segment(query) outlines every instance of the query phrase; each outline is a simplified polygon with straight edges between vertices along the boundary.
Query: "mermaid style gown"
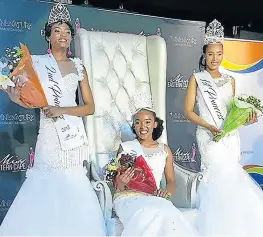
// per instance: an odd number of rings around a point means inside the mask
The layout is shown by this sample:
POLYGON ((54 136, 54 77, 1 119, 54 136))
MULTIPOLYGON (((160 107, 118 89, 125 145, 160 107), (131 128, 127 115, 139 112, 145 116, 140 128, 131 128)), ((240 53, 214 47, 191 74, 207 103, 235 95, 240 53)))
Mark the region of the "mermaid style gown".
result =
MULTIPOLYGON (((215 144, 212 140, 212 134, 207 130, 201 127, 197 127, 196 137, 198 146, 201 156, 202 169, 204 173, 204 179, 200 184, 198 190, 198 198, 199 212, 196 219, 196 227, 201 236, 263 236, 263 193, 261 189, 247 173, 243 169, 239 163, 240 157, 240 144, 238 132, 236 130, 215 144)), ((227 102, 232 96, 232 92, 231 77, 223 74, 220 78, 214 79, 223 100, 222 104, 227 102)), ((210 124, 214 124, 213 119, 198 87, 197 89, 197 102, 199 109, 200 117, 210 124)))

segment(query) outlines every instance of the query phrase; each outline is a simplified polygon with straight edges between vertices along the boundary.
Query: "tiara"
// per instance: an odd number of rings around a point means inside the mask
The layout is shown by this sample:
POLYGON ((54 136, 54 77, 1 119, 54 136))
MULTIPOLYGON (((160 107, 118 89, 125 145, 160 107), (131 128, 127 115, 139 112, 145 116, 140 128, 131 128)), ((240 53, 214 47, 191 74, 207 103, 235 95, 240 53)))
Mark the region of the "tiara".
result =
POLYGON ((221 24, 220 22, 215 19, 210 23, 206 29, 206 33, 204 39, 204 44, 206 45, 210 44, 214 44, 223 43, 224 39, 224 28, 221 24))
POLYGON ((58 3, 52 7, 48 20, 48 25, 55 23, 62 21, 60 22, 70 22, 71 20, 71 18, 68 9, 67 10, 66 6, 59 2, 60 3, 58 3))
POLYGON ((130 108, 131 110, 131 114, 134 115, 140 111, 142 110, 146 110, 150 111, 155 112, 154 108, 153 101, 149 92, 148 93, 144 92, 140 92, 142 93, 136 93, 131 99, 131 104, 130 108))

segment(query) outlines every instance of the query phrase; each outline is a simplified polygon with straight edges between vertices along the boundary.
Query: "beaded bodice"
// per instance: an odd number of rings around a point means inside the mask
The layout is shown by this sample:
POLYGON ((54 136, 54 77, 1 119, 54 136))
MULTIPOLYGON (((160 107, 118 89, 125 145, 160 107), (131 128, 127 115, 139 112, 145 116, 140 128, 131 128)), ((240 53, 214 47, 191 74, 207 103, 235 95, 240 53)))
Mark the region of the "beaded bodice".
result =
POLYGON ((164 148, 164 144, 159 143, 157 147, 153 148, 148 148, 142 147, 144 154, 144 158, 151 169, 156 182, 157 187, 159 189, 162 178, 163 175, 166 162, 167 154, 164 148))
MULTIPOLYGON (((35 156, 34 165, 28 172, 28 174, 37 172, 46 173, 55 170, 69 170, 74 167, 81 167, 85 158, 87 158, 87 154, 88 150, 86 146, 76 148, 71 150, 65 151, 61 149, 60 143, 53 119, 46 117, 41 111, 40 116, 40 125, 35 152, 35 156)), ((79 82, 79 81, 83 80, 83 67, 82 63, 80 59, 72 59, 69 61, 58 64, 62 76, 60 80, 64 80, 65 84, 63 94, 67 101, 67 106, 76 106, 76 92, 79 82)))

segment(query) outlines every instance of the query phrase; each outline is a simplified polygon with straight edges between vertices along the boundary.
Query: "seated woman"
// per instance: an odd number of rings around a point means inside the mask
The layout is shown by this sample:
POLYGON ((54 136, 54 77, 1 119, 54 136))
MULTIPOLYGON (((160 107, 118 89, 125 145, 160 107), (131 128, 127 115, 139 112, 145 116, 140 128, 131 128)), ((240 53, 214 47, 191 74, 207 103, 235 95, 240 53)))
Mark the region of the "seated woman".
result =
POLYGON ((161 136, 163 129, 163 121, 156 117, 156 113, 152 109, 146 108, 142 108, 133 116, 133 130, 137 137, 135 140, 121 143, 118 153, 122 152, 127 153, 136 152, 137 155, 142 155, 151 169, 158 189, 154 195, 150 195, 145 193, 134 190, 130 190, 127 186, 134 174, 134 168, 128 168, 123 174, 116 176, 116 192, 114 196, 114 209, 124 227, 122 236, 197 236, 197 232, 184 218, 180 211, 167 199, 175 189, 174 171, 171 151, 169 147, 156 141, 161 136), (165 174, 167 184, 165 189, 160 189, 160 185, 163 173, 165 174))

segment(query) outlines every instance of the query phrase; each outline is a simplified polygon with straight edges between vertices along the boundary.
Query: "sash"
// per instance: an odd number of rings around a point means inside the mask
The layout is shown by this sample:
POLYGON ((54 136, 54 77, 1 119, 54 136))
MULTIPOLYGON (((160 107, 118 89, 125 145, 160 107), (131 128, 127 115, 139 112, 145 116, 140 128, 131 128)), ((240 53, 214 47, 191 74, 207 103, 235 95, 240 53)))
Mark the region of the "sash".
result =
POLYGON ((227 114, 227 107, 225 102, 221 96, 212 76, 206 71, 202 71, 194 74, 197 83, 201 93, 207 106, 214 121, 216 126, 218 127, 218 129, 222 128, 225 118, 227 114))
POLYGON ((131 141, 127 141, 123 143, 121 143, 122 148, 124 152, 131 153, 131 154, 136 153, 136 155, 137 157, 141 155, 144 157, 145 157, 145 155, 141 146, 141 145, 137 139, 131 141))
MULTIPOLYGON (((52 106, 61 107, 65 107, 69 106, 68 100, 69 99, 62 95, 65 90, 65 84, 60 71, 56 62, 55 58, 51 55, 38 55, 32 56, 33 65, 39 77, 40 82, 46 96, 48 104, 52 106)), ((56 128, 62 151, 70 150, 79 147, 88 142, 83 122, 81 117, 66 115, 65 114, 53 120, 56 128)))

